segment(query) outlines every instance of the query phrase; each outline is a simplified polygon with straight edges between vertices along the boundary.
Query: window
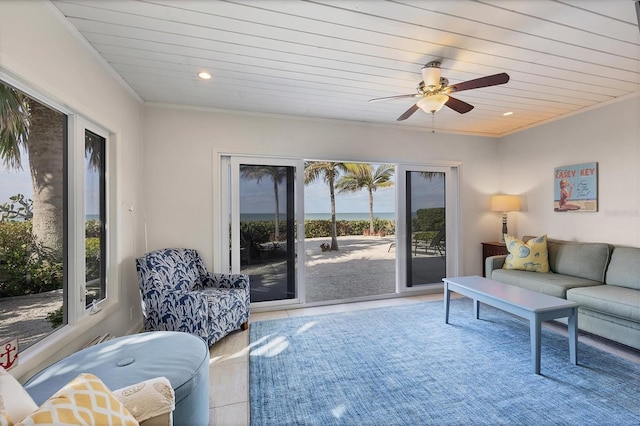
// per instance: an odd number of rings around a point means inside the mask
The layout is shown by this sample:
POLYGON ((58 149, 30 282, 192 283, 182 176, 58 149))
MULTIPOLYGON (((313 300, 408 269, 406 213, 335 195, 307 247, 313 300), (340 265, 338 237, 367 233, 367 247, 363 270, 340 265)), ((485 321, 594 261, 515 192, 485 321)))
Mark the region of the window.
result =
POLYGON ((85 305, 89 306, 105 298, 106 294, 106 264, 103 260, 103 253, 106 253, 106 204, 105 179, 106 139, 90 131, 85 129, 85 253, 86 265, 85 270, 86 292, 85 305))
POLYGON ((104 132, 87 124, 78 117, 53 108, 14 87, 0 81, 0 337, 0 341, 16 338, 21 352, 63 326, 76 323, 87 314, 85 308, 105 299, 107 294, 106 268, 107 228, 106 153, 108 141, 104 132), (72 278, 83 275, 85 280, 72 278), (85 304, 74 302, 85 299, 85 304))

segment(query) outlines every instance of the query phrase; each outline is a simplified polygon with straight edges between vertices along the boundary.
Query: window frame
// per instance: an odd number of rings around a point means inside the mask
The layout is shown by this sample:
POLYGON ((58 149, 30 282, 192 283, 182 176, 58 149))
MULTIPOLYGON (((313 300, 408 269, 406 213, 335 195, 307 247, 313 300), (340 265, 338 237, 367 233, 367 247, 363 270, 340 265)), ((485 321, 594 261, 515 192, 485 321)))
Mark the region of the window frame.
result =
POLYGON ((111 215, 110 202, 111 195, 109 177, 109 168, 112 162, 110 152, 109 133, 100 127, 74 113, 69 113, 68 118, 68 151, 67 190, 68 216, 67 220, 68 244, 67 253, 68 291, 66 295, 68 325, 74 325, 87 316, 96 312, 109 302, 109 297, 112 292, 109 287, 111 263, 110 249, 112 237, 109 231, 109 227, 111 215), (85 228, 85 131, 89 131, 105 139, 104 180, 104 189, 105 205, 100 207, 105 209, 105 239, 103 243, 106 249, 101 255, 104 262, 105 296, 96 303, 97 309, 93 311, 91 306, 86 306, 86 261, 85 228), (74 287, 69 283, 78 283, 74 287))
POLYGON ((405 262, 411 256, 407 251, 407 242, 412 238, 407 233, 407 206, 406 202, 407 186, 406 172, 436 172, 445 174, 445 194, 446 228, 445 243, 447 255, 446 259, 446 273, 451 276, 459 276, 462 263, 460 211, 461 211, 460 187, 461 177, 461 162, 441 162, 411 163, 405 162, 399 162, 396 169, 397 177, 397 188, 396 209, 398 213, 398 219, 396 223, 397 246, 398 254, 396 261, 397 281, 397 292, 401 294, 408 294, 433 287, 433 285, 408 286, 408 268, 405 262))
MULTIPOLYGON (((267 165, 291 167, 296 170, 294 178, 295 184, 294 205, 297 236, 304 235, 304 218, 303 214, 304 198, 304 160, 298 158, 219 153, 214 157, 219 169, 219 182, 213 185, 221 185, 214 209, 214 222, 221 238, 214 242, 214 269, 231 273, 241 273, 240 256, 232 256, 228 247, 228 242, 231 241, 231 252, 239 253, 240 243, 239 235, 240 229, 240 222, 239 215, 230 213, 240 211, 240 199, 238 191, 232 191, 225 202, 221 197, 232 188, 238 188, 240 179, 240 165, 267 165), (227 222, 225 218, 231 217, 231 221, 227 222), (218 210, 220 214, 216 214, 218 210)), ((305 297, 304 289, 300 284, 304 279, 304 268, 299 268, 300 262, 304 262, 304 238, 298 238, 295 244, 296 259, 295 276, 295 298, 274 301, 259 302, 261 306, 283 306, 300 304, 305 297)))
POLYGON ((12 86, 43 105, 68 116, 63 151, 65 156, 64 177, 65 192, 64 261, 63 279, 64 299, 64 323, 43 338, 19 353, 19 364, 12 369, 11 373, 18 376, 27 373, 32 368, 50 358, 52 352, 64 351, 65 346, 84 333, 115 311, 119 298, 119 289, 117 283, 117 262, 111 260, 117 259, 116 192, 116 160, 115 134, 69 107, 33 88, 34 86, 8 71, 0 70, 0 80, 12 86), (84 179, 85 159, 85 129, 105 139, 104 181, 105 237, 103 258, 105 275, 105 297, 97 303, 97 309, 85 306, 85 294, 86 284, 84 179))

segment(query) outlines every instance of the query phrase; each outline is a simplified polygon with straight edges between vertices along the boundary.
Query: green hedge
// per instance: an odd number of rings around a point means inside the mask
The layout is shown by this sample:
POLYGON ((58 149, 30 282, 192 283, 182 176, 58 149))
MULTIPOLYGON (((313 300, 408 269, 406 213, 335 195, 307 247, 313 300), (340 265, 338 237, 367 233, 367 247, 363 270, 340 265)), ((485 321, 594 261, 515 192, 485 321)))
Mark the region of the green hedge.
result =
POLYGON ((413 239, 417 241, 431 241, 438 233, 438 231, 424 231, 420 232, 416 232, 413 236, 413 239))
POLYGON ((100 239, 96 237, 89 237, 85 239, 86 274, 86 281, 90 281, 99 278, 101 273, 100 262, 101 257, 100 248, 100 239))
MULTIPOLYGON (((247 221, 241 223, 241 239, 245 247, 265 243, 271 241, 271 237, 274 232, 274 221, 247 221)), ((338 220, 336 223, 337 236, 362 235, 369 230, 369 220, 363 220, 351 221, 343 220, 338 220)), ((331 220, 305 220, 305 238, 331 237, 331 220)), ((374 221, 374 232, 383 232, 387 235, 395 235, 395 221, 375 218, 374 221)), ((286 235, 286 222, 280 222, 280 232, 282 236, 286 235)))
MULTIPOLYGON (((31 221, 0 221, 0 297, 9 297, 43 292, 62 288, 63 280, 63 263, 46 255, 46 250, 37 243, 32 235, 31 221)), ((86 222, 86 252, 87 280, 99 277, 100 271, 100 221, 92 220, 86 222)), ((251 221, 241 223, 241 239, 245 247, 256 247, 273 239, 274 221, 251 221)), ((369 230, 369 220, 350 221, 340 220, 336 222, 338 236, 362 235, 369 230)), ((331 220, 305 220, 305 238, 331 237, 331 220)), ((376 233, 383 232, 387 235, 395 235, 395 221, 375 218, 374 229, 376 233)), ((279 225, 281 237, 286 235, 286 222, 282 221, 279 225)))
MULTIPOLYGON (((337 236, 343 236, 362 235, 369 231, 369 220, 357 220, 353 221, 341 220, 336 220, 336 226, 337 236)), ((305 238, 331 237, 331 220, 305 220, 305 238)), ((374 221, 374 232, 383 232, 387 235, 391 235, 395 234, 395 221, 375 218, 374 221)))
POLYGON ((445 208, 426 208, 417 210, 417 217, 412 219, 412 227, 414 231, 438 231, 445 228, 445 208))
POLYGON ((16 296, 43 292, 62 288, 62 262, 48 256, 47 251, 36 242, 32 235, 32 228, 31 221, 6 221, 0 223, 0 297, 16 296))
POLYGON ((85 234, 86 238, 98 238, 100 237, 101 227, 101 222, 98 220, 89 220, 85 222, 85 234))
MULTIPOLYGON (((63 261, 51 257, 46 249, 35 240, 32 233, 32 221, 0 221, 0 297, 8 297, 39 293, 63 288, 63 261)), ((86 253, 87 279, 99 278, 100 266, 99 221, 88 221, 86 225, 86 253)))

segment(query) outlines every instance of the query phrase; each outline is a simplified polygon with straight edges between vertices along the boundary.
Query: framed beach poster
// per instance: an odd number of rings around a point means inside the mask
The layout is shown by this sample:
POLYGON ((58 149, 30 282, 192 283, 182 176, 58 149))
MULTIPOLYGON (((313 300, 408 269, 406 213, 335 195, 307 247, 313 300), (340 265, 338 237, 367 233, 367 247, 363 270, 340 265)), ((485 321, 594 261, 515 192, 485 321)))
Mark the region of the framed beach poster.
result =
POLYGON ((597 187, 598 166, 597 162, 579 164, 559 167, 554 169, 554 210, 558 212, 598 212, 598 185, 597 187))

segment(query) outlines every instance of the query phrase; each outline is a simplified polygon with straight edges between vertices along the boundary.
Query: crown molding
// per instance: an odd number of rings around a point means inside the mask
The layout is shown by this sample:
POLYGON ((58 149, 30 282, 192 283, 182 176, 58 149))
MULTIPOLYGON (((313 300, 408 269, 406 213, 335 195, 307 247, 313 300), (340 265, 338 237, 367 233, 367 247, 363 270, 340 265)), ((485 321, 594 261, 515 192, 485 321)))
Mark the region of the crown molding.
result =
POLYGON ((144 101, 135 91, 113 68, 105 59, 78 30, 71 23, 58 8, 57 9, 51 0, 46 0, 45 3, 52 15, 69 33, 105 70, 140 104, 144 104, 144 101))

